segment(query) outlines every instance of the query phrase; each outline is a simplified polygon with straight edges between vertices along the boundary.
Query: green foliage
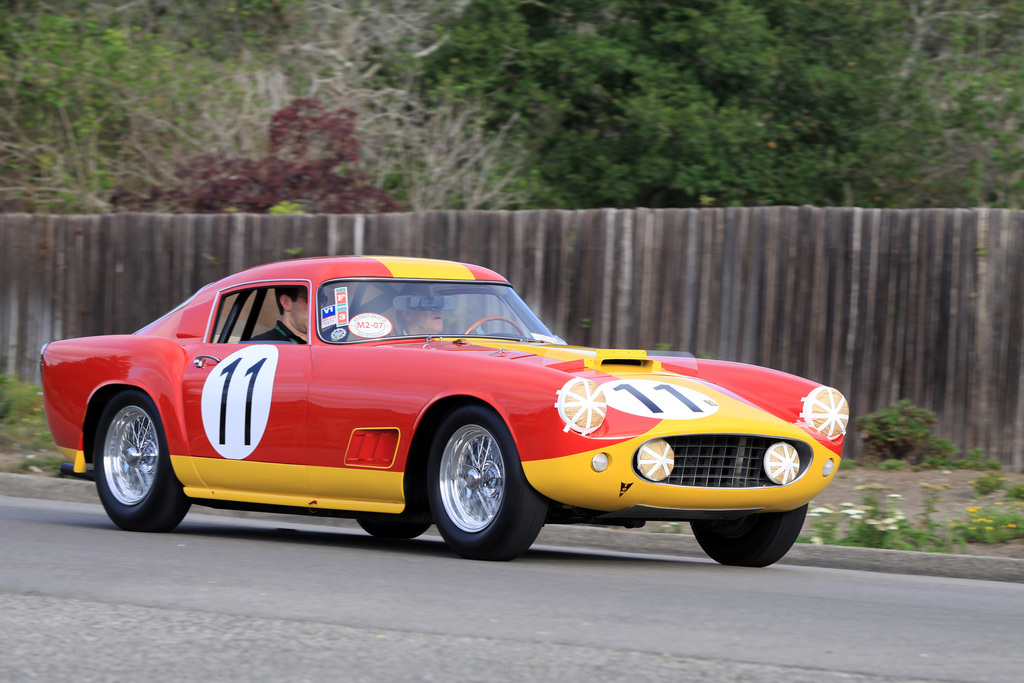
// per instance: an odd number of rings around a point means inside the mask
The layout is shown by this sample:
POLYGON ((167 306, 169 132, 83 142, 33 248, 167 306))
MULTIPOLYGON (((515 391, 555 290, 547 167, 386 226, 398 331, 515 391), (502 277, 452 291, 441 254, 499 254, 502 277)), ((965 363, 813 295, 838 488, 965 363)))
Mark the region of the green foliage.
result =
POLYGON ((932 519, 940 493, 935 489, 926 496, 925 507, 916 523, 908 519, 900 509, 901 495, 889 494, 884 501, 880 500, 876 491, 870 486, 863 489, 863 501, 861 505, 844 503, 839 511, 831 506, 817 506, 808 511, 811 535, 799 538, 801 542, 820 544, 937 552, 951 552, 954 547, 964 547, 963 540, 952 534, 945 533, 941 524, 932 519))
POLYGON ((969 520, 951 525, 953 531, 960 534, 967 540, 992 544, 1004 542, 1024 536, 1024 503, 1018 502, 1010 505, 999 503, 988 506, 967 508, 969 520))
POLYGON ((970 484, 974 487, 976 497, 981 497, 987 495, 1005 487, 1006 483, 1006 477, 1001 475, 997 472, 989 472, 980 476, 970 484))
POLYGON ((878 464, 879 470, 890 471, 894 471, 905 470, 907 467, 907 463, 901 460, 893 459, 888 459, 878 464))
POLYGON ((294 202, 285 200, 271 207, 267 212, 271 215, 282 215, 301 214, 305 213, 301 204, 294 202))
POLYGON ((1008 500, 1024 501, 1024 484, 1016 484, 1006 489, 1005 496, 1008 500))
POLYGON ((0 375, 0 451, 31 453, 55 450, 42 410, 42 400, 39 387, 0 375))
POLYGON ((925 409, 916 407, 908 400, 902 400, 896 404, 885 407, 875 412, 857 418, 856 423, 864 441, 863 457, 869 461, 876 461, 892 459, 903 460, 910 458, 931 441, 931 427, 935 421, 935 414, 925 409))
POLYGON ((946 470, 955 468, 955 458, 960 449, 948 439, 933 437, 928 442, 927 451, 922 459, 921 466, 926 468, 946 470))
POLYGON ((923 509, 915 521, 908 520, 899 509, 900 495, 890 494, 883 503, 871 487, 865 487, 862 505, 844 503, 838 511, 833 506, 816 506, 808 512, 810 535, 801 537, 799 541, 820 544, 946 552, 956 549, 966 550, 966 543, 972 541, 993 544, 1024 537, 1024 501, 1007 504, 999 502, 992 505, 967 507, 967 519, 941 523, 933 519, 943 487, 924 484, 927 491, 923 509))
POLYGON ((960 460, 956 462, 957 468, 968 470, 991 470, 996 471, 1002 469, 1002 465, 999 461, 988 459, 985 452, 979 448, 974 448, 969 450, 966 456, 960 460))
POLYGON ((426 177, 450 179, 472 166, 466 188, 482 177, 502 192, 468 200, 455 191, 439 194, 446 203, 505 208, 500 202, 548 208, 673 207, 798 204, 881 207, 976 206, 1019 208, 1024 201, 1024 130, 1017 119, 1024 100, 1024 5, 1014 0, 941 0, 910 5, 902 0, 701 0, 659 4, 646 0, 444 0, 361 2, 294 0, 209 0, 200 11, 188 0, 125 3, 108 0, 54 0, 7 3, 0 19, 0 201, 15 200, 29 211, 81 212, 104 211, 112 187, 135 192, 173 179, 175 163, 202 153, 257 157, 253 134, 284 101, 314 95, 332 107, 349 106, 380 127, 365 157, 379 161, 374 184, 410 206, 426 177), (425 109, 474 110, 471 121, 452 116, 447 136, 425 109), (432 177, 431 157, 459 162, 432 177), (500 137, 501 143, 482 156, 480 144, 500 137), (479 144, 453 154, 470 137, 479 144))
POLYGON ((892 168, 903 174, 903 158, 893 160, 892 150, 929 144, 931 138, 909 134, 905 122, 926 131, 931 119, 901 114, 934 110, 899 73, 907 58, 907 31, 913 30, 913 21, 900 2, 857 3, 840 0, 725 0, 678 4, 623 0, 595 3, 573 0, 527 3, 516 0, 478 0, 448 22, 450 39, 428 62, 427 83, 450 96, 486 96, 498 112, 521 111, 523 141, 534 149, 543 203, 568 208, 603 206, 675 206, 791 204, 840 204, 855 198, 860 205, 881 205, 888 201, 868 159, 886 151, 892 168))
POLYGON ((160 156, 169 167, 184 143, 202 146, 201 110, 213 106, 231 107, 234 93, 221 68, 155 36, 126 27, 106 25, 92 15, 62 15, 44 13, 9 16, 0 24, 0 136, 0 179, 23 204, 28 211, 91 212, 104 208, 111 189, 135 182, 138 175, 160 173, 160 156))
POLYGON ((68 461, 62 456, 54 453, 46 454, 38 454, 30 453, 21 461, 10 466, 7 470, 13 473, 34 474, 46 474, 54 476, 59 475, 61 465, 68 461))

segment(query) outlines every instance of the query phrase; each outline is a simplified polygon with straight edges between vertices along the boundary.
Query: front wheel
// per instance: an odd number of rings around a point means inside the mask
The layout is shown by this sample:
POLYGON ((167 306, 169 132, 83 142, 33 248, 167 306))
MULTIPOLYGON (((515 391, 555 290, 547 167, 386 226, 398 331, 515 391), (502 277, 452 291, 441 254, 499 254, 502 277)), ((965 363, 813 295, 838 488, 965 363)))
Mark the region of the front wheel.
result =
POLYGON ((111 520, 120 528, 131 531, 161 532, 173 530, 187 513, 190 503, 172 469, 168 448, 160 417, 155 405, 148 395, 138 390, 128 390, 117 395, 105 407, 100 417, 93 450, 95 479, 100 500, 111 520))
POLYGON ((451 549, 463 557, 484 560, 511 560, 525 552, 536 538, 546 518, 547 502, 526 481, 516 446, 506 425, 492 410, 479 406, 464 406, 451 413, 438 430, 432 445, 428 469, 428 497, 433 518, 439 532, 451 549))
POLYGON ((756 514, 737 520, 695 521, 690 524, 698 543, 709 557, 724 565, 763 567, 777 562, 789 551, 799 535, 809 506, 805 505, 800 508, 785 512, 756 514))

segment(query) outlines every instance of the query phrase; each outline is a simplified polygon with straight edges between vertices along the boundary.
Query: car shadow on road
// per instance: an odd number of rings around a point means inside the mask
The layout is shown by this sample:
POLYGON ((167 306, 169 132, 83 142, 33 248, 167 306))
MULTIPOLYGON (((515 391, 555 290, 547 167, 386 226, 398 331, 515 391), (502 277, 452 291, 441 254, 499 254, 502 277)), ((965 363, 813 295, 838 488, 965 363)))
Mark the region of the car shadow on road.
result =
MULTIPOLYGON (((355 527, 324 526, 320 527, 302 524, 292 525, 251 520, 222 523, 212 520, 191 520, 187 518, 173 533, 177 535, 212 537, 273 543, 340 548, 370 552, 403 553, 416 556, 449 559, 461 562, 467 561, 448 548, 441 537, 432 529, 417 539, 386 539, 372 536, 355 527)), ((520 557, 510 562, 514 565, 527 564, 531 565, 562 564, 581 561, 614 565, 656 565, 665 563, 682 564, 697 567, 720 567, 710 559, 661 555, 649 555, 603 549, 583 548, 566 548, 550 546, 534 546, 520 557)))

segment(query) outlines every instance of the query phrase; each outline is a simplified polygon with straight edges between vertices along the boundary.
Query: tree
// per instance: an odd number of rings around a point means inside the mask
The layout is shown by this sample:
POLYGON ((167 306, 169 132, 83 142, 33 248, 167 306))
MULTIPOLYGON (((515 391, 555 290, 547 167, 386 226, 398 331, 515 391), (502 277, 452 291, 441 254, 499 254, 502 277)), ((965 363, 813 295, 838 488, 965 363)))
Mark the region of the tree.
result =
POLYGON ((238 211, 250 213, 266 213, 285 203, 299 205, 308 213, 370 213, 398 211, 398 205, 382 191, 369 184, 366 175, 353 167, 358 160, 358 144, 354 136, 356 115, 350 110, 327 111, 319 100, 307 98, 296 100, 274 114, 268 132, 270 153, 259 160, 205 155, 184 162, 177 174, 182 184, 170 190, 155 189, 145 198, 126 192, 116 193, 111 202, 117 207, 137 210, 159 204, 172 210, 199 213, 238 211))
POLYGON ((598 4, 577 0, 554 0, 542 4, 515 0, 473 2, 452 24, 450 38, 431 60, 432 87, 455 96, 487 98, 495 111, 522 113, 521 134, 534 142, 534 170, 550 190, 543 203, 567 207, 608 206, 696 206, 708 204, 842 203, 851 167, 860 160, 861 130, 871 124, 893 87, 888 75, 898 62, 883 40, 881 47, 870 39, 892 8, 829 0, 650 2, 646 0, 616 0, 598 4))

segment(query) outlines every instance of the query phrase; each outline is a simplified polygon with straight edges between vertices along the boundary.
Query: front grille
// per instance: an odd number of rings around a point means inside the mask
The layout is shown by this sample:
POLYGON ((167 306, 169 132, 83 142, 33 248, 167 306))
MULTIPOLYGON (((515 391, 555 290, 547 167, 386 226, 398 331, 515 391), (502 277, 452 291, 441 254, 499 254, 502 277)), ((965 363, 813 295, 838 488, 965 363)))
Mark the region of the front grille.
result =
MULTIPOLYGON (((766 476, 763 467, 763 458, 766 450, 781 439, 761 436, 735 435, 689 435, 665 437, 675 453, 673 472, 662 483, 679 486, 711 488, 749 488, 778 486, 766 476)), ((800 457, 800 476, 805 471, 811 460, 810 448, 804 442, 785 440, 795 447, 800 457)), ((638 476, 642 476, 636 468, 636 458, 634 454, 634 470, 638 476)))

